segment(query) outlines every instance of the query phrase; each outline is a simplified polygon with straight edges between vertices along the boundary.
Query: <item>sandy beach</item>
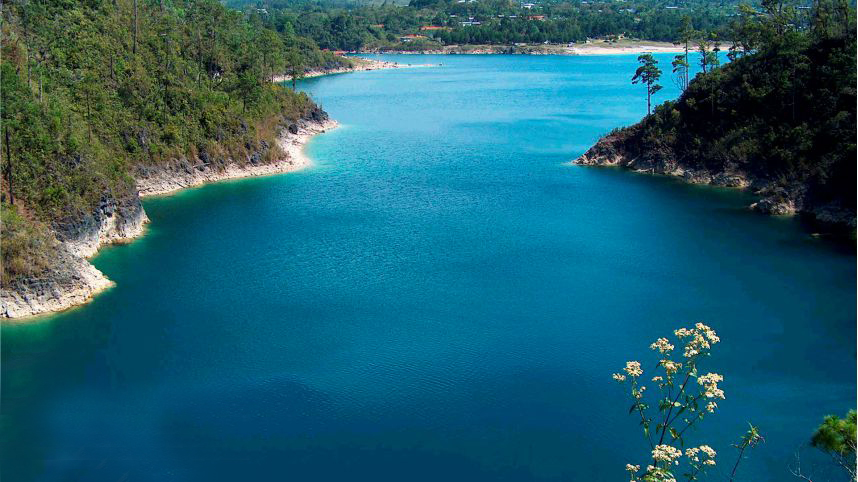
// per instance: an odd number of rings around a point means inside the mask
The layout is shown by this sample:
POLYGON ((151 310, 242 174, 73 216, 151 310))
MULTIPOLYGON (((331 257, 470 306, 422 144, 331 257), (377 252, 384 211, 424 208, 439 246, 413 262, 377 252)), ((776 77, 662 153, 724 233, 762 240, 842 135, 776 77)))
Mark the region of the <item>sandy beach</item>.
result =
POLYGON ((481 55, 502 54, 525 55, 612 55, 654 53, 677 53, 684 52, 684 47, 667 42, 621 40, 613 43, 601 41, 592 41, 588 43, 570 44, 529 44, 507 45, 448 45, 443 48, 417 51, 373 51, 364 53, 371 54, 390 54, 413 55, 427 54, 436 55, 481 55))
POLYGON ((666 42, 623 42, 611 44, 609 43, 599 42, 576 45, 572 47, 565 47, 569 55, 605 55, 628 54, 657 53, 684 53, 684 46, 680 45, 676 45, 666 42))

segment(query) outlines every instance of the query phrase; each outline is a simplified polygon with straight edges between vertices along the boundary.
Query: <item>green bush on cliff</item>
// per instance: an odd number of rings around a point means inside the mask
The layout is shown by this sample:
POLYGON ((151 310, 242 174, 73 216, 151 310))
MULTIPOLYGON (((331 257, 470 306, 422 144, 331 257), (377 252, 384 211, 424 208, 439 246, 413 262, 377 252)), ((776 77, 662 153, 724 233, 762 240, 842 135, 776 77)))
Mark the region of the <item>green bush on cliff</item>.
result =
POLYGON ((56 252, 55 238, 41 223, 33 223, 20 215, 6 203, 0 203, 0 229, 3 233, 3 240, 0 261, 0 285, 7 286, 18 277, 33 277, 38 275, 51 265, 56 252))

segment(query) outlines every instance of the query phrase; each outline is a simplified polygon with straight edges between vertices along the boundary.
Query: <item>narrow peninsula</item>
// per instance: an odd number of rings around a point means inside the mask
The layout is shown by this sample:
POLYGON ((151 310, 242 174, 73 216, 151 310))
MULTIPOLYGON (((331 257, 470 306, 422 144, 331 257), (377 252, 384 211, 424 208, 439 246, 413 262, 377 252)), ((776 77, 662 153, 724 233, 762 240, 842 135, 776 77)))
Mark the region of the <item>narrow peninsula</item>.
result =
POLYGON ((854 236, 856 221, 854 182, 856 175, 856 144, 855 35, 852 29, 823 36, 794 32, 773 37, 771 41, 746 52, 733 52, 734 61, 698 74, 689 84, 678 100, 665 102, 635 125, 616 129, 601 139, 572 163, 587 166, 618 166, 642 172, 675 176, 691 183, 752 189, 759 199, 750 206, 759 212, 776 215, 802 214, 812 221, 814 230, 854 236))

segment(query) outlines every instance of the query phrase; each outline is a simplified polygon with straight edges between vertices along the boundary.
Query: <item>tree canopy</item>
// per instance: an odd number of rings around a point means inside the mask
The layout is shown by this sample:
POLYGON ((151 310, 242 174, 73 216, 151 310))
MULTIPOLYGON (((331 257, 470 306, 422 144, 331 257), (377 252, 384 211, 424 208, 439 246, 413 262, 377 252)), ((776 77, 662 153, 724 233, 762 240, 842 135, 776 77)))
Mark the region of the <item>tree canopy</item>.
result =
MULTIPOLYGON (((118 0, 114 1, 20 0, 2 4, 2 125, 0 157, 3 202, 14 206, 28 222, 44 224, 61 232, 107 200, 134 196, 134 171, 205 153, 210 162, 244 158, 262 139, 273 145, 274 127, 282 118, 296 119, 315 107, 307 96, 270 83, 273 76, 284 71, 287 50, 302 57, 302 65, 309 66, 347 61, 319 50, 311 40, 266 26, 260 17, 225 8, 215 0, 118 0)), ((9 241, 4 230, 2 242, 9 241)))

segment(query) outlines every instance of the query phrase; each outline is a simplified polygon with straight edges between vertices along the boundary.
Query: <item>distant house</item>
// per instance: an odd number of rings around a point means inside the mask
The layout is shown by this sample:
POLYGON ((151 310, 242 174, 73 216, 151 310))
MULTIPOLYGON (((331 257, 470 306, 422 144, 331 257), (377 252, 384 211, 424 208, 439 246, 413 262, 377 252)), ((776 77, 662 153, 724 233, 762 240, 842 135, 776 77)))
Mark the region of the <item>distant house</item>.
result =
POLYGON ((481 22, 479 21, 463 21, 465 22, 460 22, 461 24, 461 26, 476 26, 481 25, 481 22))
POLYGON ((450 30, 450 28, 449 27, 441 26, 427 25, 429 26, 421 26, 420 29, 422 31, 439 31, 450 30))
POLYGON ((521 5, 522 8, 527 9, 531 9, 536 5, 532 3, 525 3, 521 5))
POLYGON ((526 17, 528 20, 532 20, 545 21, 545 15, 530 15, 526 17))
POLYGON ((400 41, 405 42, 409 42, 420 39, 423 39, 428 38, 422 35, 412 34, 408 34, 400 37, 400 41))

